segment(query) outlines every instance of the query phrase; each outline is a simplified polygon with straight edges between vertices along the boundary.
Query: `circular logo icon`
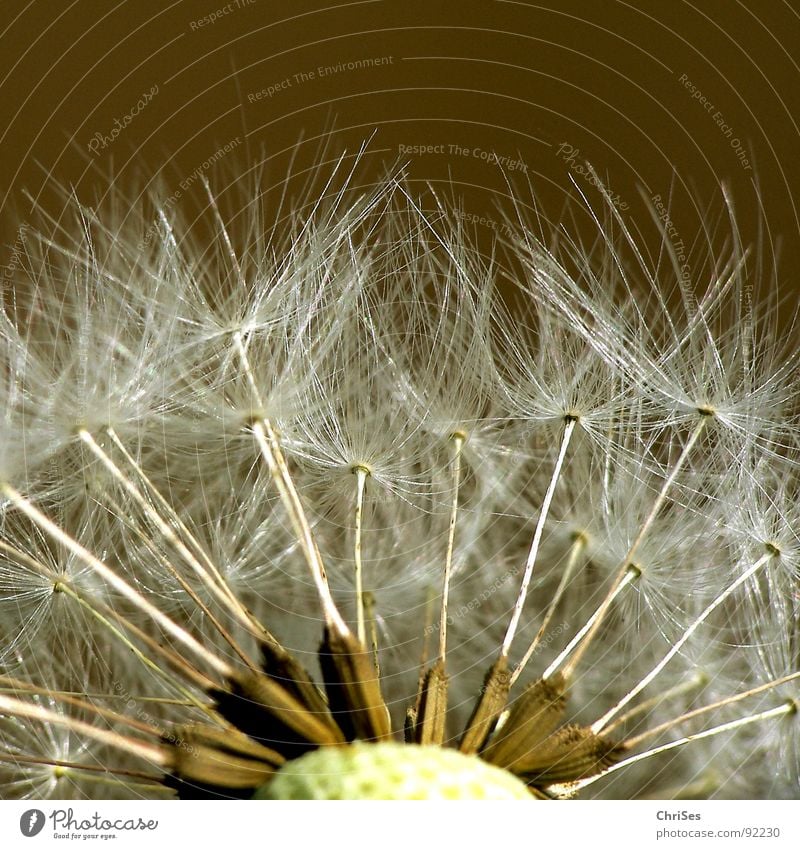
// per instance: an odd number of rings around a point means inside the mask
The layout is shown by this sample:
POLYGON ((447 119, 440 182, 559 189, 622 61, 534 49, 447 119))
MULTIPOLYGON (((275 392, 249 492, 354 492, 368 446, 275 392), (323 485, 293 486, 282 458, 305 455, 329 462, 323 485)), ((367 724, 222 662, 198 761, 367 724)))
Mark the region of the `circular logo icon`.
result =
POLYGON ((22 834, 28 837, 33 837, 39 834, 43 829, 45 822, 45 815, 41 810, 35 809, 31 809, 24 812, 20 818, 20 830, 22 834))

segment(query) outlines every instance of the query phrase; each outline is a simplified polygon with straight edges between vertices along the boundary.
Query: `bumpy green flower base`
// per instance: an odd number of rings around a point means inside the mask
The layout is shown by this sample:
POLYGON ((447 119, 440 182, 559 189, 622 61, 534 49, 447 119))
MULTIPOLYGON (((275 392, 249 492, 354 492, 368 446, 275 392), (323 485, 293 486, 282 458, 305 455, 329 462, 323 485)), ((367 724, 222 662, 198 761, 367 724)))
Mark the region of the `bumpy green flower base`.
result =
POLYGON ((355 743, 346 747, 321 748, 286 764, 271 782, 258 790, 253 798, 280 800, 344 800, 348 799, 395 800, 533 800, 524 784, 512 775, 480 760, 455 751, 431 746, 406 745, 397 743, 355 743))

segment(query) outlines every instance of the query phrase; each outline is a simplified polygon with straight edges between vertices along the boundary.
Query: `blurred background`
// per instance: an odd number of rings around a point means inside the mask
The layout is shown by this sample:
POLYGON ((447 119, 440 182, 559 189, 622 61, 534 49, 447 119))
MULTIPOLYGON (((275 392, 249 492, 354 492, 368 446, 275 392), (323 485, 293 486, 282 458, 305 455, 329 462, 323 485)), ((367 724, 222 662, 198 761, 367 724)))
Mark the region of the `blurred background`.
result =
POLYGON ((779 284, 792 307, 797 301, 800 248, 798 124, 800 113, 800 17, 793 3, 722 0, 628 3, 615 0, 481 0, 359 0, 337 3, 255 0, 131 0, 124 2, 30 0, 0 4, 0 101, 2 105, 0 175, 0 264, 6 284, 13 276, 34 204, 60 219, 66 188, 88 204, 99 203, 112 182, 134 203, 139 192, 155 184, 168 206, 204 204, 200 175, 222 196, 235 181, 258 179, 266 198, 310 198, 323 189, 333 163, 344 153, 348 164, 363 150, 352 185, 366 188, 392 168, 404 171, 410 191, 431 206, 434 194, 455 207, 483 250, 488 250, 514 207, 546 229, 562 220, 581 238, 592 239, 591 208, 605 216, 612 208, 648 249, 658 252, 660 216, 675 255, 686 255, 687 275, 702 286, 702 232, 724 241, 731 231, 725 200, 734 207, 742 244, 761 244, 765 285, 779 284))

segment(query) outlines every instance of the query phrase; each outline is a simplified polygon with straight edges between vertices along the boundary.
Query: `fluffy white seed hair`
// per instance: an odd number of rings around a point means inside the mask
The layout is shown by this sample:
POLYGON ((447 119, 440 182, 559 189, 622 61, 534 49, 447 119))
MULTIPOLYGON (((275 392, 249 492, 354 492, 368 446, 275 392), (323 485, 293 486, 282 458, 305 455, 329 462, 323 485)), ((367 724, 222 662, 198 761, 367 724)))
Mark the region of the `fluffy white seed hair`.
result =
POLYGON ((269 222, 257 192, 245 192, 227 217, 210 188, 206 245, 173 204, 129 209, 120 190, 108 218, 71 199, 66 224, 30 232, 14 286, 0 313, 0 510, 0 690, 30 705, 0 718, 0 764, 5 796, 39 798, 63 795, 65 774, 75 797, 163 795, 165 789, 141 776, 141 751, 126 743, 123 754, 74 718, 110 732, 163 735, 208 709, 196 663, 221 675, 255 653, 258 621, 313 670, 323 619, 337 614, 375 651, 392 720, 398 726, 417 689, 420 666, 446 650, 450 689, 447 740, 469 715, 486 669, 502 649, 521 684, 564 671, 574 721, 617 728, 663 753, 587 784, 584 793, 610 796, 798 796, 798 720, 788 706, 776 721, 755 719, 798 697, 792 677, 800 664, 798 350, 775 333, 775 306, 753 306, 751 263, 734 238, 730 255, 710 260, 711 282, 672 304, 663 293, 681 281, 677 266, 650 267, 621 219, 591 243, 539 239, 522 223, 511 243, 516 289, 512 305, 497 292, 498 268, 440 206, 428 214, 396 176, 362 193, 345 178, 333 176, 324 194, 269 222), (761 701, 742 700, 670 725, 683 712, 753 690, 761 701), (92 706, 71 702, 70 693, 91 694, 92 706), (684 736, 712 730, 688 746, 684 736))

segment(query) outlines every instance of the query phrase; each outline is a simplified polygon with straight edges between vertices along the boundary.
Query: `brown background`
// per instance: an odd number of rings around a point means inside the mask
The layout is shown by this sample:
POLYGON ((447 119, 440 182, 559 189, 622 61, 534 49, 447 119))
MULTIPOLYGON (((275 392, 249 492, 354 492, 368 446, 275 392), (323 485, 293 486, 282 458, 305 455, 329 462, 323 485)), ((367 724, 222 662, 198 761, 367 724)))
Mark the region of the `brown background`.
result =
MULTIPOLYGON (((406 164, 411 187, 421 193, 427 183, 475 215, 497 220, 508 192, 550 222, 575 205, 579 188, 596 204, 598 193, 565 161, 562 144, 578 151, 572 167, 589 161, 625 208, 625 220, 652 246, 653 224, 645 211, 648 196, 672 194, 671 210, 679 236, 688 246, 723 209, 721 185, 732 198, 744 243, 762 239, 767 269, 779 252, 778 279, 793 304, 797 300, 800 235, 798 199, 800 88, 800 16, 791 3, 724 0, 697 3, 597 0, 462 2, 371 0, 345 3, 196 0, 119 2, 31 0, 0 5, 0 49, 2 265, 9 268, 33 199, 58 218, 63 206, 55 187, 72 187, 87 204, 114 178, 116 185, 141 187, 158 179, 167 195, 227 143, 235 147, 205 173, 218 191, 258 163, 265 164, 265 188, 279 187, 290 165, 298 180, 327 143, 326 159, 370 143, 354 182, 369 184, 391 163, 406 164), (155 85, 158 92, 115 138, 92 152, 90 141, 107 135, 155 85), (383 64, 320 76, 317 68, 378 57, 383 64), (515 172, 479 159, 482 150, 525 163, 515 172), (403 155, 399 145, 443 145, 429 155, 403 155), (683 74, 712 106, 709 111, 680 80, 683 74), (202 26, 199 19, 224 9, 228 12, 202 26), (255 94, 287 80, 272 96, 255 94)), ((477 224, 478 237, 491 236, 491 226, 477 224)), ((580 212, 575 228, 589 226, 580 212)), ((179 202, 192 203, 190 190, 179 202)))

